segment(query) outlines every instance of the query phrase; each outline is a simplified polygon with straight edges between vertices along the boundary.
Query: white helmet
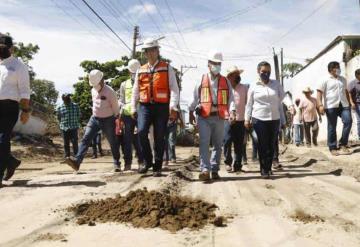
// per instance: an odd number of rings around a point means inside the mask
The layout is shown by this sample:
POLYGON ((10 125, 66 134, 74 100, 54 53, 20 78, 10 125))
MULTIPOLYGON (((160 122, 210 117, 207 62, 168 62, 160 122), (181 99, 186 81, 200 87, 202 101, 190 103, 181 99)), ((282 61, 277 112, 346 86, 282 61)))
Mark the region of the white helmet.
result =
POLYGON ((92 70, 89 74, 89 84, 93 87, 97 86, 101 81, 103 78, 103 72, 99 71, 101 70, 94 69, 96 70, 92 70))
POLYGON ((221 52, 217 51, 210 51, 208 54, 208 59, 209 61, 218 62, 222 62, 223 60, 223 56, 221 52))
POLYGON ((143 50, 156 47, 160 47, 158 41, 158 39, 147 38, 143 43, 143 45, 142 50, 143 50))
POLYGON ((136 72, 140 67, 141 66, 140 62, 136 59, 132 59, 128 62, 127 69, 128 69, 130 73, 136 73, 136 72))

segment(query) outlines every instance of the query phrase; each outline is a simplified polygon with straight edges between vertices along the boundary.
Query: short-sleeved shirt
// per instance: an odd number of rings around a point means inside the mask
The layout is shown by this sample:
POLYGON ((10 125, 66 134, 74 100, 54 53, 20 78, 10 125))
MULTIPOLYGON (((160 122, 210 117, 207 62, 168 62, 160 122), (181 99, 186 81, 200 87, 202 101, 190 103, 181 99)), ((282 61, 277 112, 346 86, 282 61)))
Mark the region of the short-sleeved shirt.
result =
POLYGON ((93 107, 92 108, 94 117, 105 118, 112 116, 115 116, 119 114, 120 108, 117 100, 117 96, 115 91, 109 86, 108 85, 104 85, 100 92, 93 88, 91 92, 92 94, 93 107))
POLYGON ((348 90, 352 98, 356 104, 360 104, 360 81, 356 79, 352 81, 348 84, 348 90))
POLYGON ((316 111, 317 105, 317 101, 314 97, 310 97, 310 99, 306 98, 302 99, 300 103, 300 107, 303 111, 303 116, 304 122, 312 122, 317 120, 317 109, 316 111))
POLYGON ((348 107, 349 103, 346 96, 347 84, 346 80, 344 77, 340 76, 337 78, 331 76, 325 80, 318 86, 317 90, 323 92, 324 102, 324 108, 327 109, 332 108, 336 108, 340 106, 340 102, 343 107, 348 107))
POLYGON ((67 104, 62 104, 62 105, 58 107, 57 112, 61 130, 65 131, 73 129, 78 129, 80 126, 80 110, 78 105, 72 102, 70 104, 66 105, 67 104))

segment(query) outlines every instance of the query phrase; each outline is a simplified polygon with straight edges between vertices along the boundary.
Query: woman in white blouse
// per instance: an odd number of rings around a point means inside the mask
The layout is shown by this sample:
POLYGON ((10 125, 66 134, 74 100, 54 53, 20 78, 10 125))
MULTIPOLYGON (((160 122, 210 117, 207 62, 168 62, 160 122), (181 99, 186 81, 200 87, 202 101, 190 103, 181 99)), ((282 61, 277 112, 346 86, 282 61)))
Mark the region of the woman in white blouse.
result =
POLYGON ((270 80, 271 68, 269 63, 264 61, 258 64, 257 71, 259 75, 259 80, 253 85, 251 85, 248 94, 248 100, 245 111, 245 127, 249 129, 252 126, 258 137, 258 145, 260 168, 261 176, 264 178, 269 178, 271 173, 275 142, 279 132, 280 121, 285 119, 281 104, 284 97, 284 92, 279 82, 275 80, 270 80))

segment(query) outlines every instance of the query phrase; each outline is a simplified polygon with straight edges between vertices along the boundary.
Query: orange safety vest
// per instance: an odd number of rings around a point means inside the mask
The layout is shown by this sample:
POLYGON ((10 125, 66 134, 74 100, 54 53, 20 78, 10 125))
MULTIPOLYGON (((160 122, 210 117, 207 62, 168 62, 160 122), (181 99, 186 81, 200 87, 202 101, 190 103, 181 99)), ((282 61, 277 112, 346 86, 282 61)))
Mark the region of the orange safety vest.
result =
MULTIPOLYGON (((227 119, 229 115, 228 107, 229 95, 229 89, 228 84, 226 78, 220 75, 218 80, 217 101, 217 108, 219 117, 223 119, 227 119)), ((214 105, 212 101, 212 92, 209 78, 207 74, 203 75, 200 90, 200 96, 199 94, 201 109, 201 116, 205 118, 209 117, 211 112, 211 109, 214 105)))
POLYGON ((140 97, 140 103, 169 103, 170 101, 169 79, 168 70, 168 63, 163 61, 159 61, 155 68, 151 71, 148 64, 143 65, 139 70, 138 75, 138 81, 140 97))

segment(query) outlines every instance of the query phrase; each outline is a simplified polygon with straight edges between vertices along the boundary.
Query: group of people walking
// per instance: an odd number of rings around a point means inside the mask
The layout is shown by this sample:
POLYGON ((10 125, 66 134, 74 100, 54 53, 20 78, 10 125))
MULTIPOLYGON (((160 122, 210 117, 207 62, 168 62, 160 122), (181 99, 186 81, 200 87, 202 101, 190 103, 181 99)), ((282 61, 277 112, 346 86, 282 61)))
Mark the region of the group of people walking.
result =
MULTIPOLYGON (((80 111, 78 106, 71 101, 71 95, 63 94, 63 104, 56 109, 64 141, 65 163, 78 172, 89 147, 99 143, 99 132, 105 136, 109 144, 113 159, 114 172, 120 172, 122 168, 120 158, 120 146, 124 157, 124 170, 131 170, 133 162, 134 149, 139 166, 138 173, 147 173, 151 167, 155 177, 161 176, 163 162, 176 161, 175 146, 177 121, 180 115, 179 100, 179 86, 174 69, 166 62, 161 60, 158 41, 153 39, 144 41, 143 51, 148 62, 142 65, 135 59, 130 60, 126 68, 130 71, 130 78, 121 84, 120 90, 116 92, 104 82, 104 73, 99 70, 92 70, 88 76, 92 98, 92 115, 87 123, 83 137, 78 146, 78 131, 80 127, 80 111), (153 146, 150 143, 149 134, 152 125, 153 146), (70 151, 70 142, 73 148, 73 157, 70 151)), ((263 178, 270 178, 273 169, 281 168, 278 162, 279 146, 279 135, 284 128, 289 127, 289 122, 285 115, 283 100, 285 96, 282 85, 278 81, 271 79, 271 65, 265 61, 259 63, 256 68, 258 80, 250 86, 241 82, 243 70, 233 65, 223 76, 222 71, 223 56, 221 52, 216 51, 208 53, 208 70, 195 85, 189 115, 190 123, 197 126, 199 132, 200 180, 204 181, 221 178, 219 174, 222 152, 224 152, 226 169, 229 173, 241 171, 246 153, 246 142, 250 135, 252 140, 254 160, 258 158, 260 166, 260 173, 263 178), (231 156, 233 145, 235 156, 231 156)), ((338 62, 330 62, 328 66, 329 77, 316 88, 317 98, 312 97, 313 91, 307 86, 303 91, 304 97, 295 100, 287 109, 291 114, 296 146, 302 145, 304 132, 307 146, 318 145, 317 138, 319 127, 318 121, 322 122, 322 115, 326 114, 328 122, 328 146, 332 155, 349 154, 348 141, 352 122, 351 108, 357 113, 358 131, 360 137, 360 69, 355 71, 356 80, 347 85, 345 78, 341 76, 340 66, 338 62), (338 146, 336 130, 338 116, 342 119, 344 126, 338 146)), ((30 109, 29 103, 30 95, 29 75, 26 66, 19 60, 12 56, 13 46, 11 37, 0 34, 0 71, 1 75, 0 96, 0 181, 10 179, 21 162, 10 154, 10 135, 21 111, 20 120, 24 124, 28 121, 30 109)))

